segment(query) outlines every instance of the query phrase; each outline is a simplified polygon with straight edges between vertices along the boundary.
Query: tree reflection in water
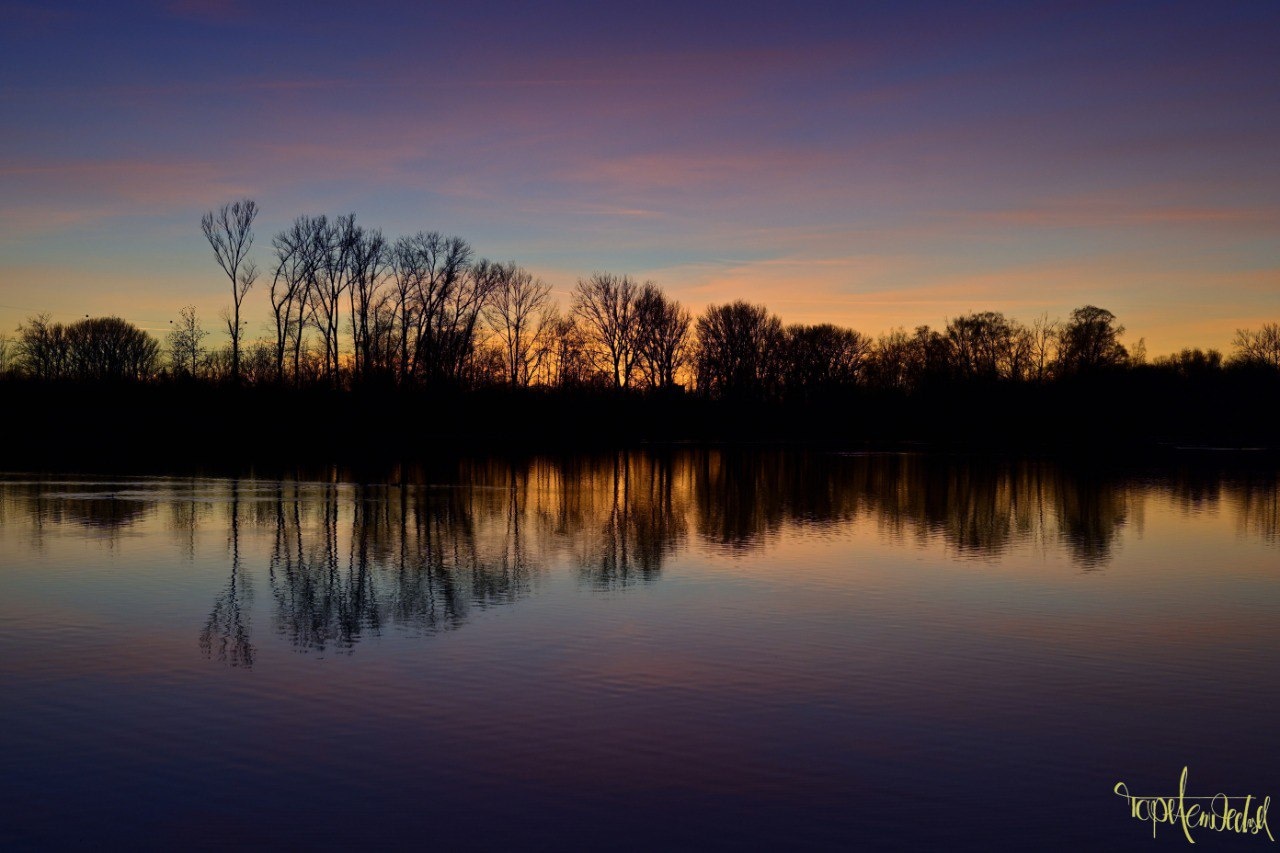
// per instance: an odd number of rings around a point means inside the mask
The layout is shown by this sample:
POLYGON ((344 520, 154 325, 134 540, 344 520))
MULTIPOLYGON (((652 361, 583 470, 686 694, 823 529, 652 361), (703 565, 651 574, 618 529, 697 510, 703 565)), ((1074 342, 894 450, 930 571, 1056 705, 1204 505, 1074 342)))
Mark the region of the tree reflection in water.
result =
POLYGON ((1230 497, 1237 506, 1240 532, 1249 537, 1261 539, 1270 543, 1280 542, 1280 489, 1275 472, 1254 474, 1244 487, 1235 489, 1230 497))
POLYGON ((359 477, 370 486, 333 471, 321 480, 160 479, 128 483, 0 479, 0 517, 9 525, 26 518, 32 545, 42 547, 46 530, 69 523, 112 538, 168 507, 168 528, 189 556, 197 551, 197 529, 226 531, 230 572, 199 638, 204 654, 236 666, 251 666, 255 656, 249 627, 254 573, 266 569, 276 631, 301 651, 349 651, 363 638, 393 626, 400 632, 423 636, 461 626, 475 610, 514 602, 534 592, 551 565, 576 566, 578 580, 590 589, 617 590, 656 580, 672 557, 696 545, 740 556, 759 551, 787 527, 816 530, 869 522, 891 541, 941 541, 957 556, 996 560, 1015 544, 1062 552, 1082 570, 1104 569, 1126 524, 1143 524, 1145 500, 1162 493, 1188 513, 1230 511, 1244 534, 1274 543, 1280 536, 1280 499, 1275 472, 1250 471, 1245 477, 1194 465, 1140 475, 1069 467, 1047 461, 974 459, 925 455, 868 455, 739 449, 635 452, 553 458, 465 460, 429 470, 408 467, 359 477))
POLYGON ((206 657, 214 657, 233 666, 253 667, 254 649, 249 639, 248 613, 251 609, 253 593, 249 576, 242 570, 240 544, 240 521, 241 507, 240 480, 232 479, 229 484, 230 496, 228 511, 228 547, 231 564, 231 573, 227 584, 217 598, 200 638, 200 646, 206 657))

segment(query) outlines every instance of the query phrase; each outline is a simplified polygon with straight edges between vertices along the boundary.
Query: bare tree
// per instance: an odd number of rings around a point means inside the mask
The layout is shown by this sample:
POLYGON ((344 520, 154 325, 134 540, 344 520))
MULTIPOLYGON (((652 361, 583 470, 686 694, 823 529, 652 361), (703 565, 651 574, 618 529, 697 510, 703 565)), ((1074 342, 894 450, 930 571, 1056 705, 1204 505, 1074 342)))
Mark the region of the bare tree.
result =
POLYGON ((351 258, 359 232, 353 213, 329 221, 323 216, 313 218, 312 245, 315 255, 314 274, 308 287, 311 306, 311 317, 320 333, 323 347, 325 379, 331 384, 338 384, 341 373, 340 344, 341 314, 341 300, 351 283, 351 258))
POLYGON ((352 242, 348 258, 349 268, 349 285, 350 319, 352 330, 355 374, 368 382, 382 362, 383 341, 389 296, 381 290, 386 279, 390 258, 389 248, 380 230, 376 229, 367 230, 357 227, 351 235, 352 242))
POLYGON ((848 388, 857 384, 865 361, 871 349, 871 342, 857 331, 829 324, 812 325, 791 325, 786 328, 782 358, 783 379, 788 394, 801 397, 838 388, 848 388))
POLYGON ((485 313, 485 319, 500 343, 506 381, 513 387, 528 387, 549 353, 555 307, 550 301, 551 286, 513 263, 497 265, 498 273, 485 313))
POLYGON ((74 379, 96 381, 134 381, 150 379, 155 375, 160 344, 146 332, 118 317, 85 318, 66 327, 68 374, 74 379))
POLYGON ((740 300, 732 304, 709 307, 696 324, 698 342, 697 371, 699 391, 712 396, 739 398, 760 398, 771 395, 779 381, 779 357, 783 336, 782 322, 764 307, 740 300))
POLYGON ((198 375, 201 362, 206 352, 201 342, 208 334, 200 324, 193 305, 181 309, 178 322, 174 324, 167 337, 171 364, 176 371, 182 371, 194 378, 198 375))
POLYGON ((915 328, 909 359, 912 376, 911 383, 913 387, 929 384, 949 381, 954 374, 949 343, 945 335, 925 324, 915 328))
POLYGON ((475 323, 484 304, 491 277, 488 263, 472 266, 472 248, 460 238, 420 232, 414 236, 398 239, 393 252, 392 273, 394 291, 391 308, 397 321, 399 350, 398 373, 401 383, 424 379, 444 381, 457 375, 472 346, 475 323))
POLYGON ((299 366, 308 305, 307 292, 309 283, 316 278, 317 257, 314 221, 309 217, 301 216, 287 229, 276 235, 272 241, 275 263, 270 292, 270 298, 276 335, 274 354, 276 381, 284 381, 286 353, 292 350, 294 380, 299 380, 299 366))
POLYGON ((654 282, 646 282, 637 297, 635 309, 637 340, 637 360, 642 376, 651 388, 669 388, 675 386, 677 374, 688 361, 689 353, 688 343, 691 320, 689 313, 677 301, 667 298, 654 282))
POLYGON ((1044 382, 1049 376, 1051 368, 1057 358, 1057 344, 1060 338, 1060 324, 1056 319, 1051 321, 1046 313, 1035 319, 1029 329, 1028 339, 1029 347, 1029 377, 1038 382, 1044 382))
POLYGON ((483 340, 477 342, 474 348, 468 373, 469 384, 475 387, 509 385, 505 352, 502 344, 492 333, 483 340))
POLYGON ((1005 317, 1002 313, 988 311, 957 317, 949 322, 946 329, 946 340, 950 346, 953 365, 958 375, 970 379, 1020 379, 1027 357, 1026 346, 1020 339, 1017 323, 1005 317))
POLYGON ((560 388, 575 388, 587 384, 592 378, 592 370, 586 337, 579 322, 573 314, 565 316, 555 316, 548 324, 552 330, 551 355, 549 367, 550 383, 560 388))
POLYGON ((66 328, 60 323, 53 322, 47 312, 28 318, 27 323, 18 325, 18 337, 16 347, 16 362, 20 371, 33 378, 43 380, 56 380, 66 376, 69 366, 69 346, 66 336, 66 328))
POLYGON ((232 381, 238 381, 240 344, 243 331, 240 318, 243 299, 256 280, 258 270, 247 257, 253 243, 252 224, 258 213, 257 203, 250 198, 223 205, 217 212, 209 211, 202 217, 201 226, 204 234, 214 252, 217 263, 228 277, 232 288, 233 307, 226 317, 232 345, 232 381))
POLYGON ((276 369, 274 346, 272 341, 264 339, 259 339, 247 343, 242 350, 241 359, 241 373, 242 381, 252 385, 264 385, 277 381, 278 376, 276 369))
POLYGON ((1127 361, 1130 366, 1140 366, 1147 364, 1147 347, 1145 341, 1145 337, 1141 337, 1129 348, 1127 361))
POLYGON ((391 269, 393 289, 392 306, 397 329, 397 343, 396 373, 398 382, 403 385, 408 381, 413 372, 410 355, 417 356, 417 319, 420 307, 418 298, 426 272, 426 254, 421 248, 427 241, 427 236, 421 232, 413 237, 403 236, 397 239, 391 249, 391 269))
MULTIPOLYGON (((227 329, 231 342, 231 364, 230 379, 233 383, 240 381, 243 344, 243 332, 247 323, 239 319, 239 303, 232 309, 222 308, 221 317, 227 329)), ((241 302, 260 274, 253 260, 247 260, 241 264, 237 291, 241 302)))
POLYGON ((1257 331, 1242 329, 1238 330, 1233 340, 1233 345, 1237 351, 1234 359, 1240 363, 1271 366, 1269 367, 1280 369, 1280 323, 1266 323, 1257 331))
POLYGON ((640 289, 632 278, 604 273, 595 273, 588 279, 578 281, 572 311, 581 322, 599 366, 603 372, 611 377, 613 386, 617 388, 629 387, 638 356, 636 313, 636 303, 640 289))
POLYGON ((897 328, 880 336, 871 349, 868 373, 871 383, 878 387, 888 389, 906 389, 909 381, 908 359, 912 341, 904 328, 897 328))
POLYGON ((465 384, 470 378, 478 327, 482 313, 503 274, 503 265, 481 259, 464 268, 464 272, 447 292, 447 298, 443 299, 436 335, 437 362, 435 367, 437 379, 448 384, 465 384))
POLYGON ((910 333, 900 328, 883 335, 877 341, 872 353, 869 372, 874 384, 884 388, 911 390, 929 383, 949 379, 953 371, 952 347, 945 336, 923 324, 910 333))

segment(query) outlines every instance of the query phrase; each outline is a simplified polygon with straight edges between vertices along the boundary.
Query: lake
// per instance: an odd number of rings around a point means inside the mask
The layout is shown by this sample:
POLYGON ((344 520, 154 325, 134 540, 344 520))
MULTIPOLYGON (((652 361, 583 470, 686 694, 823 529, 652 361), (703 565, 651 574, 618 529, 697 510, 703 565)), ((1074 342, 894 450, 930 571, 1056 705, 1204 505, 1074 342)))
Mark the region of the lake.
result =
POLYGON ((1280 794, 1280 489, 1269 467, 1197 465, 1121 471, 1073 463, 918 455, 693 449, 589 456, 462 460, 364 473, 325 469, 226 476, 0 475, 0 841, 7 849, 66 847, 572 848, 1165 849, 1197 841, 1197 850, 1271 847, 1267 834, 1152 822, 1116 785, 1138 796, 1176 797, 1186 767, 1186 798, 1226 794, 1237 807, 1280 794))

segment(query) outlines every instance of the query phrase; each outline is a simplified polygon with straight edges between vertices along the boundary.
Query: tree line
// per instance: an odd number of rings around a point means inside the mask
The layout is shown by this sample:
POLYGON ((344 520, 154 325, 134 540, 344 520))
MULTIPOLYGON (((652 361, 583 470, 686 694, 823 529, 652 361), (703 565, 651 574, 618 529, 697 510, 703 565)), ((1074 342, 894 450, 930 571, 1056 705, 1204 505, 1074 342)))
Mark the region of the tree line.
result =
POLYGON ((163 343, 120 317, 88 318, 65 325, 39 314, 19 326, 14 340, 0 340, 0 370, 37 380, 206 382, 303 387, 518 388, 680 390, 715 399, 782 400, 823 398, 854 388, 909 392, 945 383, 1043 383, 1074 376, 1137 368, 1189 375, 1238 368, 1280 370, 1280 323, 1237 332, 1230 359, 1215 350, 1187 350, 1148 362, 1141 340, 1130 349, 1120 341, 1126 331, 1111 312, 1093 305, 1078 307, 1065 322, 1042 316, 1027 325, 993 310, 950 318, 942 328, 895 329, 876 338, 833 324, 785 324, 765 306, 742 301, 710 306, 697 318, 653 282, 600 271, 578 281, 566 309, 553 300, 551 286, 517 264, 480 258, 465 239, 430 231, 389 239, 378 229, 357 224, 355 216, 300 216, 272 238, 265 273, 251 256, 258 205, 248 198, 205 213, 200 226, 232 293, 222 317, 229 343, 220 349, 205 346, 209 335, 193 307, 183 308, 163 343), (266 289, 270 307, 266 337, 247 342, 243 302, 255 285, 266 289))

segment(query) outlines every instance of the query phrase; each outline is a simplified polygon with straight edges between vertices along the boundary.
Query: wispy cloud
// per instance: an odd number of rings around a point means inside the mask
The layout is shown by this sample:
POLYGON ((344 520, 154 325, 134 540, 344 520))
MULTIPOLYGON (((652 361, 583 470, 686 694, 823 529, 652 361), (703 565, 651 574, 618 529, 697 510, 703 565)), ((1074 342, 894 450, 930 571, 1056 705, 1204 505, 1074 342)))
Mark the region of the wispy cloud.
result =
POLYGON ((995 211, 968 211, 945 214, 948 218, 1004 226, 1064 228, 1106 228, 1120 226, 1185 225, 1196 226, 1280 226, 1280 207, 1220 207, 1132 205, 1121 202, 1099 202, 1094 203, 1074 203, 995 211))
POLYGON ((0 187, 4 190, 0 207, 0 222, 4 222, 4 240, 9 241, 84 226, 123 217, 154 216, 205 208, 219 199, 251 194, 253 187, 212 163, 157 163, 141 161, 114 160, 23 163, 0 167, 0 187))

